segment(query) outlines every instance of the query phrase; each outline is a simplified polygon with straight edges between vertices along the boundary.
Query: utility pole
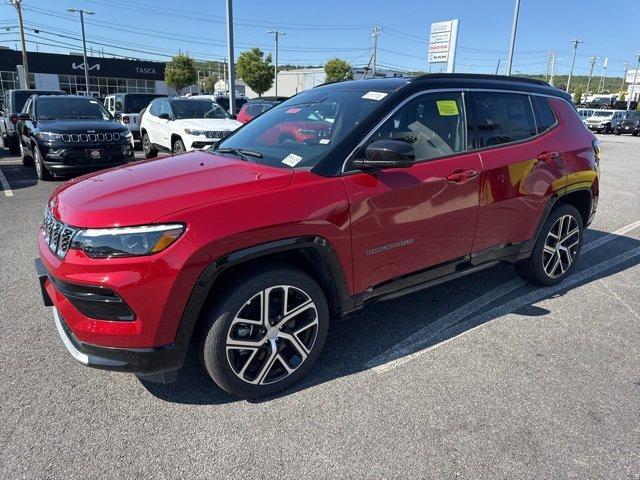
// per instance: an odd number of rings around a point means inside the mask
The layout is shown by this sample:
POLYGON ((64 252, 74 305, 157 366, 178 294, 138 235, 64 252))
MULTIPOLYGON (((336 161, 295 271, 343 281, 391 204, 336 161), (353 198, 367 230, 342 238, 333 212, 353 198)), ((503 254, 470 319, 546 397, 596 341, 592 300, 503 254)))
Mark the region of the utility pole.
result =
POLYGON ((235 102, 235 83, 234 60, 233 30, 233 23, 232 0, 227 0, 226 4, 227 28, 228 65, 229 75, 229 81, 228 85, 229 89, 229 113, 233 115, 235 114, 236 107, 235 102))
POLYGON ((555 50, 552 54, 549 79, 549 83, 552 87, 554 84, 554 79, 556 64, 557 59, 555 50))
POLYGON ((17 11, 20 32, 22 55, 22 62, 25 80, 24 81, 26 90, 30 88, 29 73, 27 55, 25 39, 24 30, 23 20, 20 0, 13 0, 12 2, 15 7, 17 11))
POLYGON ((501 61, 501 59, 498 59, 497 66, 496 65, 495 75, 498 75, 501 61))
POLYGON ((588 98, 590 89, 590 85, 594 68, 596 61, 599 57, 592 56, 591 59, 592 60, 589 74, 588 81, 585 94, 585 99, 587 102, 588 98))
POLYGON ((66 11, 73 13, 80 13, 81 26, 83 46, 83 51, 84 69, 86 89, 86 95, 90 96, 89 78, 88 74, 89 66, 87 58, 86 45, 85 33, 84 22, 84 15, 94 15, 94 12, 82 9, 70 8, 66 11))
POLYGON ((620 88, 620 92, 623 92, 625 82, 628 70, 628 64, 626 61, 624 65, 625 66, 621 84, 620 88))
POLYGON ((274 67, 275 73, 275 96, 277 101, 278 93, 278 42, 279 36, 283 36, 287 34, 285 33, 274 29, 268 31, 268 33, 274 34, 275 40, 275 69, 274 67))
POLYGON ((606 75, 606 71, 608 62, 608 57, 605 57, 603 64, 602 72, 598 88, 598 93, 602 93, 604 89, 604 80, 606 75))
POLYGON ((577 49, 579 44, 584 43, 583 41, 576 39, 570 41, 574 44, 574 49, 571 66, 567 82, 566 89, 567 94, 569 91, 571 81, 575 64, 576 55, 577 53, 577 49))
POLYGON ((371 38, 373 36, 374 42, 372 56, 372 78, 376 78, 376 72, 377 50, 377 41, 378 37, 382 31, 382 27, 376 26, 372 30, 371 38))
POLYGON ((513 60, 518 21, 520 5, 520 0, 515 0, 514 12, 513 17, 511 36, 510 43, 509 54, 507 62, 507 75, 509 76, 511 75, 513 60))
POLYGON ((545 81, 547 81, 548 83, 549 78, 552 60, 553 55, 553 51, 550 51, 549 54, 547 69, 545 76, 545 81))
POLYGON ((640 54, 637 54, 638 58, 638 62, 635 70, 633 83, 631 89, 627 103, 627 107, 626 110, 629 111, 630 109, 631 102, 633 98, 635 91, 636 84, 638 79, 638 75, 640 70, 640 54))

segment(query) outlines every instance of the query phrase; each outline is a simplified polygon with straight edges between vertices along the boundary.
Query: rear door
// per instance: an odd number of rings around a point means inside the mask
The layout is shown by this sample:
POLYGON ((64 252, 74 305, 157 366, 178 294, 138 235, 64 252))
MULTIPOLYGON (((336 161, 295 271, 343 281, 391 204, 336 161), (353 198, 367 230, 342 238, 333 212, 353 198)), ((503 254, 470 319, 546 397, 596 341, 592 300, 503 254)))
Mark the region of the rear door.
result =
POLYGON ((553 193, 566 184, 558 137, 559 131, 546 97, 518 93, 474 91, 470 93, 468 106, 473 118, 475 137, 483 164, 480 189, 480 203, 477 228, 473 248, 474 254, 485 253, 531 239, 553 193), (538 112, 540 126, 537 126, 534 114, 534 106, 538 112))
POLYGON ((458 90, 438 93, 423 93, 409 100, 398 109, 357 149, 352 158, 363 158, 367 145, 377 140, 388 139, 404 141, 413 145, 416 158, 415 164, 411 167, 364 172, 353 169, 346 171, 343 178, 350 204, 355 289, 362 291, 394 278, 469 255, 471 251, 478 211, 481 164, 478 153, 467 150, 465 113, 462 93, 458 90))

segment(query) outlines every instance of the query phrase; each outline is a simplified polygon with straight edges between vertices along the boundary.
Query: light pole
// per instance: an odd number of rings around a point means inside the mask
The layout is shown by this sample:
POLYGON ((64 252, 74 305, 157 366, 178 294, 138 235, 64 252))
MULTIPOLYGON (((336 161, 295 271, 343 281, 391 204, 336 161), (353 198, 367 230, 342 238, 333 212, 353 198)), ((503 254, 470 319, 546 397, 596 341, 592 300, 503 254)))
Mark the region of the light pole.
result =
POLYGON ((13 0, 12 2, 15 7, 16 8, 19 22, 20 35, 21 41, 22 56, 23 68, 25 80, 25 88, 28 90, 30 87, 26 46, 24 32, 23 20, 20 0, 13 0))
POLYGON ((567 82, 566 88, 566 92, 568 93, 573 73, 575 62, 577 50, 579 44, 583 43, 583 41, 576 39, 570 41, 574 44, 574 51, 573 53, 571 66, 567 82))
POLYGON ((507 75, 509 76, 511 75, 513 59, 514 52, 518 21, 520 4, 520 0, 515 0, 511 37, 510 43, 509 54, 507 61, 507 75))
POLYGON ((227 20, 227 36, 228 58, 229 81, 228 85, 229 93, 229 113, 234 116, 236 107, 235 102, 235 82, 234 59, 233 28, 233 23, 232 0, 227 0, 226 6, 227 20))
POLYGON ((372 31, 371 37, 373 37, 374 41, 372 56, 372 78, 376 78, 376 73, 377 51, 377 41, 378 37, 382 31, 382 27, 375 26, 372 31))
POLYGON ((275 96, 277 101, 278 93, 278 43, 279 36, 283 36, 287 34, 286 33, 273 29, 267 32, 274 34, 275 40, 275 80, 274 78, 275 84, 275 96))
POLYGON ((86 44, 84 24, 84 15, 94 15, 94 12, 88 10, 72 8, 70 8, 66 11, 73 13, 80 13, 81 27, 82 32, 83 50, 84 69, 86 89, 86 95, 90 96, 89 78, 88 74, 89 68, 86 51, 86 44))
POLYGON ((593 56, 595 57, 591 57, 591 64, 589 76, 585 94, 585 102, 588 101, 589 92, 590 90, 590 85, 593 73, 594 67, 596 62, 600 57, 593 56))
POLYGON ((635 92, 635 89, 638 78, 638 74, 640 70, 640 54, 637 54, 638 58, 638 62, 636 68, 636 70, 634 74, 634 78, 633 82, 629 96, 626 110, 629 112, 632 99, 635 92))

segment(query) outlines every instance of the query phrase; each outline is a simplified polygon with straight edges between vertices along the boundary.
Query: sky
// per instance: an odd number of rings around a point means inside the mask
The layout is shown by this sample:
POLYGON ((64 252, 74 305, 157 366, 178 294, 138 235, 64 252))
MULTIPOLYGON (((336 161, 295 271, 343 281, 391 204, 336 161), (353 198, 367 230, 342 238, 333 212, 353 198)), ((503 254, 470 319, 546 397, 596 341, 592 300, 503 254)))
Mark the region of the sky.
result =
MULTIPOLYGON (((267 53, 273 53, 274 35, 267 30, 276 29, 285 33, 280 39, 279 64, 318 65, 331 58, 343 58, 355 66, 367 65, 371 52, 371 29, 375 26, 383 27, 378 39, 378 66, 401 70, 430 70, 426 58, 429 25, 433 22, 456 18, 460 20, 456 72, 494 73, 499 59, 503 67, 506 62, 515 0, 385 0, 234 0, 235 56, 256 45, 267 53)), ((67 8, 74 7, 94 11, 95 15, 86 17, 87 46, 95 53, 101 48, 106 53, 145 59, 163 60, 180 51, 202 60, 220 60, 226 58, 225 0, 22 0, 28 49, 62 53, 81 50, 79 15, 66 12, 67 8)), ((582 39, 576 59, 575 74, 588 74, 592 56, 598 56, 594 73, 600 75, 604 58, 608 57, 607 75, 622 76, 625 61, 634 67, 640 48, 637 34, 639 9, 637 0, 618 0, 608 14, 602 3, 591 0, 522 0, 513 69, 517 73, 546 73, 550 50, 558 52, 556 74, 568 74, 572 52, 571 39, 582 39), (605 27, 606 21, 615 26, 605 27)), ((5 1, 0 4, 0 45, 15 48, 18 44, 16 10, 5 1)), ((438 71, 442 64, 436 64, 433 71, 438 71)))

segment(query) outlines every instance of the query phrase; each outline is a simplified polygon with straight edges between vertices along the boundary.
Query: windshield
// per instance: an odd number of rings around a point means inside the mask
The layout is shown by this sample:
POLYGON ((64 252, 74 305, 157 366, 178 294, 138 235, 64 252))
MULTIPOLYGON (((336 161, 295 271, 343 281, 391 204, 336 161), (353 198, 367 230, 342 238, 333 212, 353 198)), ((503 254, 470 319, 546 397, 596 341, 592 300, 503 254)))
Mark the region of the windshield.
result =
POLYGON ((159 97, 159 95, 133 94, 126 94, 124 101, 124 108, 123 113, 139 113, 142 109, 146 108, 153 99, 159 97))
POLYGON ((41 119, 90 119, 109 120, 111 117, 107 110, 97 101, 89 98, 74 98, 63 96, 55 98, 39 98, 36 104, 36 118, 41 119))
POLYGON ((23 91, 16 91, 14 94, 14 103, 13 108, 14 112, 21 112, 26 102, 29 97, 35 94, 40 95, 60 95, 65 93, 63 92, 52 91, 42 90, 27 90, 23 91))
POLYGON ((251 157, 252 161, 263 164, 285 168, 301 167, 310 168, 316 165, 333 146, 340 141, 373 110, 390 91, 370 91, 355 88, 351 89, 308 90, 273 108, 256 118, 229 137, 218 143, 217 149, 231 148, 248 150, 261 153, 262 157, 251 157))
POLYGON ((640 112, 636 111, 637 112, 630 112, 628 113, 626 118, 632 120, 640 120, 640 112))
POLYGON ((608 117, 613 115, 613 112, 601 111, 599 112, 595 112, 593 115, 593 116, 598 117, 608 117))
POLYGON ((172 105, 174 113, 176 119, 190 119, 199 118, 222 119, 229 118, 229 115, 216 103, 210 100, 196 100, 187 99, 183 100, 176 100, 172 101, 172 105))

